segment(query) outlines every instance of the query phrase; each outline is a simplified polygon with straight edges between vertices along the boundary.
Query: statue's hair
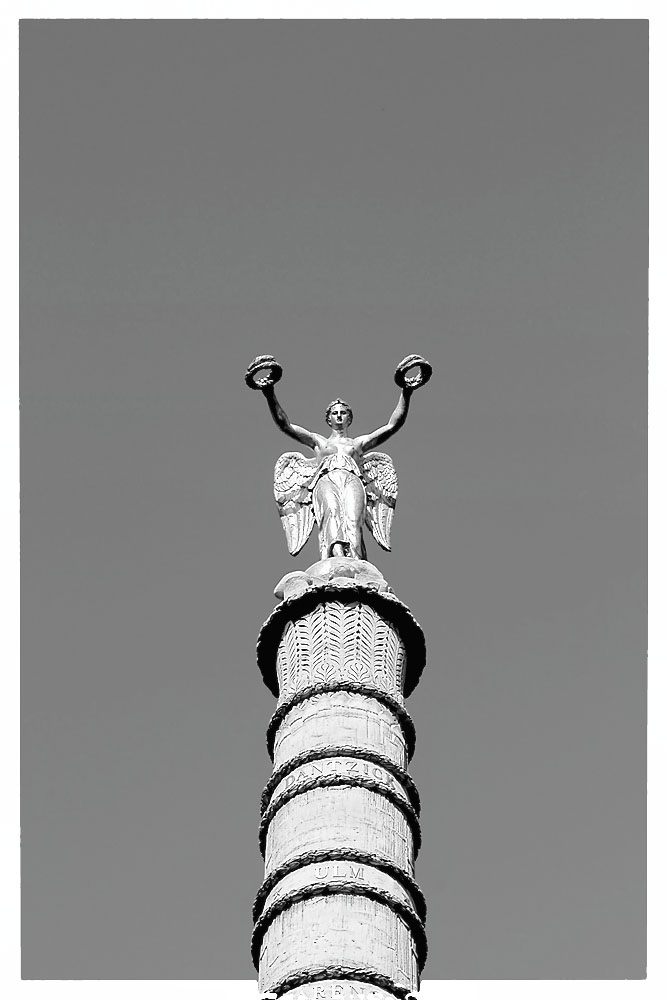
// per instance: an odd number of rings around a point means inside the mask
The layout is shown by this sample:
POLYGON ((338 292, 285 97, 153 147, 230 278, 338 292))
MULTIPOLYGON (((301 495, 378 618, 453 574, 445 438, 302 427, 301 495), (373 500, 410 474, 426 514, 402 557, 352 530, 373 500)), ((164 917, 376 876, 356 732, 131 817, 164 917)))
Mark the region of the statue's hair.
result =
POLYGON ((340 405, 344 406, 347 410, 349 414, 349 424, 351 424, 353 419, 353 412, 349 404, 344 400, 337 398, 329 404, 326 410, 326 421, 330 426, 330 415, 331 411, 335 406, 340 405))

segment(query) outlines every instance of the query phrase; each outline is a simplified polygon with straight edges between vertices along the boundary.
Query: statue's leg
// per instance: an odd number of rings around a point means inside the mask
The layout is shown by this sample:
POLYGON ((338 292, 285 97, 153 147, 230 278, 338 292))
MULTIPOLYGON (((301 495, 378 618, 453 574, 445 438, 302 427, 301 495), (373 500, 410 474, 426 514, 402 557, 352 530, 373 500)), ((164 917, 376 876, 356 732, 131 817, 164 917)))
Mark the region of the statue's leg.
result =
POLYGON ((356 475, 347 473, 342 495, 345 524, 345 536, 351 546, 349 554, 352 558, 367 559, 366 550, 362 530, 366 509, 366 493, 364 485, 356 475))
POLYGON ((319 542, 321 559, 326 559, 333 555, 344 553, 335 550, 337 545, 341 545, 348 541, 345 529, 345 514, 343 506, 341 490, 329 475, 324 475, 318 481, 313 492, 313 507, 319 530, 319 542))

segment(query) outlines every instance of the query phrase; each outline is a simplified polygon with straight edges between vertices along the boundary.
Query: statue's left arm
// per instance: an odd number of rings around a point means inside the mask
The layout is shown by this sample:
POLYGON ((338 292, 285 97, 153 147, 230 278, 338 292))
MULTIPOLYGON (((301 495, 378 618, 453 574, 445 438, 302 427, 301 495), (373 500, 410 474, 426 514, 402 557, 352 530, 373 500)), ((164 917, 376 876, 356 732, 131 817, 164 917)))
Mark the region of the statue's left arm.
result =
POLYGON ((356 442, 361 452, 364 453, 372 450, 383 443, 397 432, 403 425, 407 418, 411 396, 414 391, 410 386, 404 386, 398 403, 387 423, 370 433, 357 438, 356 442))
POLYGON ((389 420, 386 424, 369 434, 361 436, 355 440, 359 450, 362 454, 372 450, 392 436, 402 427, 406 420, 411 396, 414 390, 426 384, 430 379, 432 372, 432 367, 421 355, 409 355, 400 362, 395 371, 394 380, 401 388, 401 396, 397 405, 389 420))

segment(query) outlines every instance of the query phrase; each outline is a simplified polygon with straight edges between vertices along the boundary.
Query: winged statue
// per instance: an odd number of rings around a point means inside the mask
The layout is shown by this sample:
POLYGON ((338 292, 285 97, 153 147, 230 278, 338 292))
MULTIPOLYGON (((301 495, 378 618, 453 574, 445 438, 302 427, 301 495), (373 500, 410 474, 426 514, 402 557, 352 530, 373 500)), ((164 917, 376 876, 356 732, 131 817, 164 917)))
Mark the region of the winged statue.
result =
POLYGON ((355 559, 367 559, 362 529, 364 523, 381 547, 390 552, 391 527, 398 493, 397 475, 391 457, 373 449, 393 435, 406 421, 411 394, 427 382, 432 372, 431 366, 420 355, 410 355, 397 366, 394 379, 401 388, 400 399, 388 422, 371 433, 353 437, 348 433, 353 417, 351 406, 342 399, 333 400, 326 409, 326 421, 332 431, 327 438, 290 422, 276 397, 274 386, 282 375, 282 369, 273 356, 265 355, 255 359, 246 372, 246 383, 264 393, 274 420, 283 432, 314 451, 314 457, 308 458, 299 452, 285 452, 277 461, 274 472, 274 495, 291 554, 297 556, 317 524, 321 559, 343 556, 355 559))
MULTIPOLYGON (((317 474, 323 464, 318 462, 317 458, 307 458, 298 452, 287 452, 278 459, 274 472, 274 495, 285 533, 290 554, 297 556, 308 539, 316 523, 312 489, 317 485, 317 474)), ((391 527, 398 491, 397 475, 391 457, 378 451, 365 454, 360 464, 361 478, 365 488, 365 500, 364 521, 378 544, 387 551, 391 550, 390 537, 391 527)), ((356 536, 360 512, 356 508, 337 534, 356 536)), ((340 537, 337 541, 354 545, 356 538, 340 537)), ((327 558, 329 538, 324 539, 324 553, 321 558, 327 558)), ((322 475, 328 475, 328 468, 321 468, 322 475)))

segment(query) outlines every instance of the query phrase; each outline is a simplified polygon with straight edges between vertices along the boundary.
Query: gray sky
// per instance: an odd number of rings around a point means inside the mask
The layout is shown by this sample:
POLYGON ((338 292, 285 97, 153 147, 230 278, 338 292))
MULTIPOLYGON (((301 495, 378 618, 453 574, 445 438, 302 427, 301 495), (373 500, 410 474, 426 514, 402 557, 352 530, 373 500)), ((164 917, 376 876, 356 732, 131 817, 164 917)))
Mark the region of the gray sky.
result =
POLYGON ((369 555, 425 628, 429 663, 409 706, 419 734, 412 770, 422 796, 424 844, 416 868, 429 905, 427 979, 638 978, 645 970, 645 838, 647 95, 648 27, 643 21, 23 21, 21 32, 22 797, 23 975, 47 979, 250 979, 250 907, 263 873, 256 837, 260 793, 271 771, 263 736, 275 702, 255 668, 254 645, 278 578, 319 558, 314 539, 296 560, 289 557, 272 496, 272 464, 291 444, 272 423, 262 397, 245 389, 242 373, 255 354, 274 352, 286 370, 278 395, 293 420, 321 431, 327 401, 340 394, 353 405, 357 434, 385 422, 396 402, 393 368, 406 353, 422 352, 435 366, 432 382, 415 396, 407 424, 389 445, 401 483, 391 555, 369 542, 369 555))

